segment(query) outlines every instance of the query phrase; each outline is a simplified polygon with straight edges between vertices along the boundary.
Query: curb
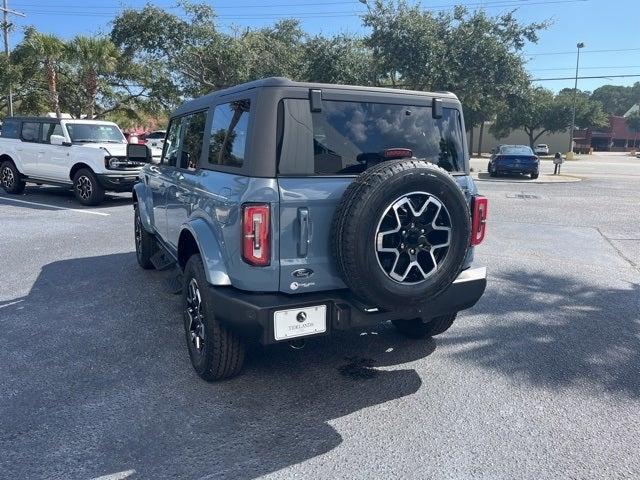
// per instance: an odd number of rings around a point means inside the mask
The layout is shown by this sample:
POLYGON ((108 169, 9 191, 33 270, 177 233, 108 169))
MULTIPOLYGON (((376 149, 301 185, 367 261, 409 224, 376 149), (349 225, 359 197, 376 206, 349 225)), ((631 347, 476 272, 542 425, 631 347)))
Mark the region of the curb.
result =
MULTIPOLYGON (((519 180, 514 178, 480 178, 478 172, 473 172, 472 171, 471 175, 475 181, 484 182, 500 183, 519 184, 557 184, 574 183, 582 181, 583 179, 579 177, 564 175, 554 176, 557 177, 561 177, 561 179, 545 180, 545 177, 553 177, 550 175, 543 175, 536 180, 526 179, 519 180)), ((487 175, 485 172, 479 172, 487 175)))

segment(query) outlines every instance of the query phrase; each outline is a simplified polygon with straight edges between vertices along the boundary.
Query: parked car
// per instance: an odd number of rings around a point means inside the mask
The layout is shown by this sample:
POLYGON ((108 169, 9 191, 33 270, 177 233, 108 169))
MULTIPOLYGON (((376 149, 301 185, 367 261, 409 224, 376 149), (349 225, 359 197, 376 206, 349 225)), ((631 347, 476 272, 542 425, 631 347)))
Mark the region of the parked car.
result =
POLYGON ((158 157, 162 154, 162 150, 164 145, 164 141, 166 134, 166 130, 155 130, 144 136, 144 143, 151 149, 153 157, 158 157))
POLYGON ((137 260, 143 269, 177 266, 181 275, 183 323, 189 355, 195 371, 208 381, 234 376, 241 371, 247 339, 256 338, 264 345, 286 342, 301 348, 305 339, 344 329, 392 321, 399 331, 413 337, 435 336, 450 328, 458 312, 475 305, 486 287, 486 268, 471 268, 474 247, 484 238, 488 200, 478 194, 470 173, 461 103, 454 94, 414 92, 393 89, 292 82, 281 78, 269 78, 222 90, 184 104, 171 116, 161 163, 144 167, 134 191, 134 225, 137 260))
POLYGON ((490 176, 495 177, 501 174, 529 174, 533 180, 539 177, 539 160, 529 146, 521 145, 501 145, 492 155, 487 167, 488 172, 490 176))
POLYGON ((546 144, 540 144, 536 146, 534 150, 535 155, 549 155, 550 149, 549 151, 549 146, 546 144))
POLYGON ((27 182, 67 186, 72 187, 77 200, 84 205, 95 205, 101 202, 106 191, 131 191, 144 161, 133 161, 127 157, 127 141, 116 123, 100 121, 61 119, 45 117, 8 117, 4 121, 0 144, 0 184, 7 193, 16 194, 22 193, 27 182))

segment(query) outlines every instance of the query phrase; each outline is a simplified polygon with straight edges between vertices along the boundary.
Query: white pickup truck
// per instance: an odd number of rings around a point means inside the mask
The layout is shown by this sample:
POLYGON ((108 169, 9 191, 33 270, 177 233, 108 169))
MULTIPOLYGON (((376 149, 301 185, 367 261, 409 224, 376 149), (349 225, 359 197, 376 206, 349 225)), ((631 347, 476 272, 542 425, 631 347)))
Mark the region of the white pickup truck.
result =
POLYGON ((24 190, 26 182, 72 187, 78 201, 85 205, 96 205, 103 200, 105 191, 131 191, 145 162, 132 160, 127 155, 127 142, 121 131, 115 123, 102 121, 62 119, 43 117, 9 117, 4 120, 0 137, 0 185, 7 193, 18 194, 24 190))

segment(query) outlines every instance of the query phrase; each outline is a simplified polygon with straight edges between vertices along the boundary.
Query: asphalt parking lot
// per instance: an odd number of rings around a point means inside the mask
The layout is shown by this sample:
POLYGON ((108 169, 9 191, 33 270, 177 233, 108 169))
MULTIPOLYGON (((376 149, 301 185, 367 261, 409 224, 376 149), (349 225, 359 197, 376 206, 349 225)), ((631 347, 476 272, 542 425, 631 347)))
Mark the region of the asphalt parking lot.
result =
POLYGON ((386 324, 368 331, 351 331, 311 342, 299 352, 282 345, 252 351, 242 376, 219 384, 206 384, 192 370, 184 343, 178 297, 168 292, 168 273, 139 270, 133 249, 131 196, 114 194, 99 208, 79 207, 70 193, 57 188, 31 186, 19 197, 0 195, 0 478, 194 478, 434 478, 443 479, 640 478, 640 159, 607 154, 564 164, 563 173, 579 176, 582 182, 549 184, 480 181, 477 185, 490 200, 488 237, 477 251, 476 264, 489 267, 490 277, 485 297, 441 336, 427 341, 406 340, 386 324))

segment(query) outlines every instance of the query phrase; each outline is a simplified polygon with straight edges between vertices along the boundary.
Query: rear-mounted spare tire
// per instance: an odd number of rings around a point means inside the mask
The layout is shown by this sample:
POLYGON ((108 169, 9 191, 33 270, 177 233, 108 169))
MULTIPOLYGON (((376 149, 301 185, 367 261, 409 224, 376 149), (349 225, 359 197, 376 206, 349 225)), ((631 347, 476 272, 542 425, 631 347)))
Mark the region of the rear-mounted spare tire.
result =
POLYGON ((334 215, 331 235, 333 252, 340 275, 347 286, 367 305, 388 309, 409 309, 423 306, 449 286, 461 271, 469 247, 470 235, 470 214, 468 204, 462 191, 453 178, 444 170, 424 160, 407 159, 382 162, 362 173, 346 190, 334 215))

